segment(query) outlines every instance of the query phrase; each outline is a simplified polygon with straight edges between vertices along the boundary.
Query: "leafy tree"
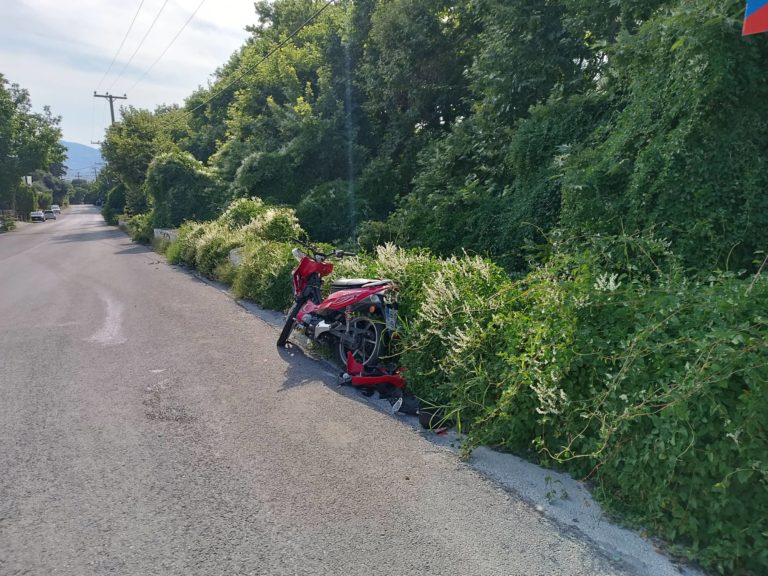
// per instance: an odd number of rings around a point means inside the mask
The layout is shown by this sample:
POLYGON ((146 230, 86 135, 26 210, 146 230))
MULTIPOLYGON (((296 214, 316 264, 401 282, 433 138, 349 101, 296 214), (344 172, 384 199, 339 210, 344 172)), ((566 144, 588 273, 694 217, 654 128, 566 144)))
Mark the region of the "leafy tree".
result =
POLYGON ((149 197, 153 200, 154 210, 153 223, 156 228, 175 228, 186 220, 206 220, 211 219, 218 214, 223 200, 220 194, 221 190, 210 172, 205 169, 201 163, 188 153, 175 152, 160 155, 150 164, 145 185, 149 197))
POLYGON ((243 86, 230 109, 229 138, 211 160, 223 179, 232 182, 232 197, 258 196, 279 203, 295 204, 314 186, 321 182, 335 179, 347 173, 346 140, 344 133, 344 100, 337 94, 328 54, 338 52, 339 36, 338 20, 343 13, 340 7, 331 7, 304 29, 287 45, 263 62, 264 57, 274 50, 276 44, 306 21, 322 3, 286 1, 273 4, 262 2, 256 5, 263 25, 252 29, 255 38, 243 50, 239 68, 235 74, 243 86))
POLYGON ((85 203, 87 196, 92 192, 93 186, 89 181, 82 179, 75 179, 71 182, 72 190, 71 202, 77 204, 85 203))
POLYGON ((145 213, 150 207, 143 186, 149 165, 157 155, 179 149, 175 140, 184 138, 186 115, 177 107, 160 106, 153 112, 130 106, 122 109, 122 120, 109 127, 101 151, 113 174, 126 186, 126 209, 129 214, 145 213))
POLYGON ((9 85, 7 80, 0 73, 0 206, 12 209, 16 208, 16 196, 22 176, 31 174, 34 170, 44 169, 64 159, 64 147, 60 144, 61 134, 59 127, 60 118, 52 115, 50 109, 46 106, 41 113, 32 113, 29 93, 15 84, 9 85))
POLYGON ((431 141, 448 131, 455 121, 469 115, 468 82, 465 72, 473 57, 474 27, 465 10, 466 3, 453 0, 394 0, 390 2, 377 2, 373 10, 362 8, 355 13, 355 22, 369 28, 356 78, 364 100, 362 107, 366 113, 366 121, 360 125, 370 132, 360 134, 360 142, 369 148, 372 161, 377 163, 376 172, 382 176, 379 192, 385 205, 392 205, 397 198, 407 196, 411 190, 411 181, 417 173, 418 152, 428 146, 431 141), (370 23, 364 23, 363 16, 369 16, 370 23))
POLYGON ((42 170, 37 170, 32 175, 33 182, 40 185, 41 189, 48 194, 50 201, 46 205, 55 204, 62 205, 66 204, 69 195, 72 191, 72 187, 70 183, 60 177, 56 176, 51 172, 46 172, 42 170))
POLYGON ((531 106, 547 100, 554 91, 561 96, 581 92, 590 79, 588 62, 596 57, 584 40, 586 30, 572 30, 567 27, 567 13, 563 3, 546 0, 524 0, 512 3, 501 0, 481 0, 474 5, 474 15, 481 27, 478 56, 469 72, 472 79, 472 90, 476 97, 475 111, 491 118, 505 127, 510 127, 517 119, 526 117, 531 106))

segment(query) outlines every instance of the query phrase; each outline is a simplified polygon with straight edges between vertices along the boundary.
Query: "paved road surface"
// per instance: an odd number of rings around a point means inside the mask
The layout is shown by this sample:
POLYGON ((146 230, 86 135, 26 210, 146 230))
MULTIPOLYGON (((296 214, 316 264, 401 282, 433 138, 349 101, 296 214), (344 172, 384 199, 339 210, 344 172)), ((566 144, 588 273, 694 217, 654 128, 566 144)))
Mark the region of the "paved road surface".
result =
POLYGON ((94 207, 74 206, 55 221, 27 225, 12 233, 0 235, 0 575, 397 575, 624 575, 584 541, 561 530, 404 424, 339 391, 320 364, 275 348, 276 330, 243 309, 224 294, 163 262, 162 258, 104 224, 94 207))

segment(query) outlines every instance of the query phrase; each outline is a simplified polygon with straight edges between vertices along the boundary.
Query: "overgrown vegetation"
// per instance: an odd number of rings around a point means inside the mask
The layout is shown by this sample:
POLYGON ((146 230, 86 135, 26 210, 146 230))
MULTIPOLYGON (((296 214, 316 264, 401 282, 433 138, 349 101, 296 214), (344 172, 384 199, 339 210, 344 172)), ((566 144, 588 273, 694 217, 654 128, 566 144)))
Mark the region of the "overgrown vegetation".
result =
POLYGON ((233 202, 218 220, 206 223, 187 222, 180 227, 178 239, 167 247, 165 254, 170 263, 191 266, 209 277, 229 284, 237 296, 247 298, 267 308, 285 309, 292 299, 290 274, 295 261, 291 254, 292 245, 287 240, 305 235, 291 209, 270 207, 257 199, 240 199, 233 202), (242 261, 239 266, 233 267, 230 262, 230 252, 237 250, 242 261))
MULTIPOLYGON (((768 444, 764 415, 768 407, 765 384, 768 379, 768 321, 763 304, 768 300, 768 281, 761 275, 721 273, 696 281, 686 278, 681 260, 670 249, 669 242, 650 236, 600 236, 563 240, 555 233, 546 256, 525 276, 514 280, 493 262, 474 255, 439 259, 428 253, 383 245, 373 254, 344 259, 336 265, 334 275, 390 277, 402 287, 400 312, 404 326, 397 350, 409 375, 409 386, 423 399, 444 409, 467 435, 466 449, 486 443, 562 468, 591 481, 599 498, 632 522, 674 543, 673 549, 723 573, 760 572, 768 565, 765 515, 752 513, 768 508, 768 471, 764 457, 768 444)), ((172 262, 185 263, 232 285, 235 293, 271 308, 284 309, 290 305, 291 244, 279 240, 302 233, 295 225, 271 237, 265 231, 291 213, 271 210, 258 201, 238 201, 217 222, 185 224, 166 254, 172 262), (238 247, 242 263, 232 267, 228 252, 238 247)))

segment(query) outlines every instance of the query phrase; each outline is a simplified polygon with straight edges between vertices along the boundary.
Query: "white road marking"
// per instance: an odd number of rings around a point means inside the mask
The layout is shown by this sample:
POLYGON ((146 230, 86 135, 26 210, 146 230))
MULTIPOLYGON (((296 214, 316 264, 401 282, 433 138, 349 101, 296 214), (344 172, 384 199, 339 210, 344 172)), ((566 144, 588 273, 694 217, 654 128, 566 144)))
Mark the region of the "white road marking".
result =
POLYGON ((127 341, 122 332, 123 307, 116 301, 107 294, 98 294, 106 306, 106 313, 103 325, 100 330, 91 336, 88 340, 105 346, 114 346, 122 344, 127 341))

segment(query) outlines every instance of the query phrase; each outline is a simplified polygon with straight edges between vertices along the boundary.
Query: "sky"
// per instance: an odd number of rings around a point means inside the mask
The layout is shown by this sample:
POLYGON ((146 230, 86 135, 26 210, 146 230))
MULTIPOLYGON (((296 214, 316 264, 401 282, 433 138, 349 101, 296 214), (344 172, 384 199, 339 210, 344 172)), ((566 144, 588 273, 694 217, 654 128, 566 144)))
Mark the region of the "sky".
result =
POLYGON ((54 115, 60 116, 64 140, 97 147, 111 121, 108 99, 93 97, 94 91, 100 94, 127 95, 127 100, 115 100, 115 114, 119 120, 119 106, 128 105, 153 110, 160 104, 180 104, 200 86, 206 86, 215 70, 226 63, 232 54, 242 46, 249 35, 244 26, 256 23, 253 0, 0 0, 0 71, 7 81, 28 90, 34 111, 40 111, 47 104, 54 115), (199 5, 199 10, 170 47, 171 42, 199 5))

